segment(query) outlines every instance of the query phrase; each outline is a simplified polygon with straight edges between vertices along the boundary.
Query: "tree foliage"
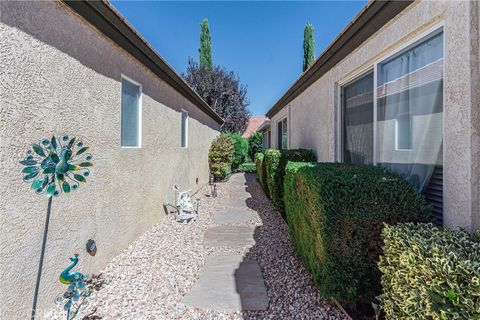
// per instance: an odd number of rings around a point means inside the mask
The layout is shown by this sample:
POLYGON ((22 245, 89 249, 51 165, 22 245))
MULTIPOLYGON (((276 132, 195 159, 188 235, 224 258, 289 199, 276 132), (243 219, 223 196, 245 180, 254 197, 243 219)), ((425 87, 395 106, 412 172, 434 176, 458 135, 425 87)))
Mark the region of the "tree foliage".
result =
POLYGON ((303 44, 304 52, 303 67, 303 71, 305 71, 314 63, 315 55, 314 50, 315 52, 315 46, 313 34, 314 32, 313 25, 309 23, 307 23, 304 30, 304 39, 303 44))
POLYGON ((230 175, 234 149, 235 141, 228 136, 224 133, 221 133, 212 143, 209 152, 209 161, 210 169, 216 180, 219 181, 226 179, 230 175))
POLYGON ((188 84, 213 108, 215 112, 221 116, 225 121, 221 130, 236 133, 240 133, 244 132, 247 126, 250 115, 248 108, 249 102, 246 96, 247 90, 245 86, 241 84, 238 76, 234 72, 228 71, 224 68, 214 64, 211 70, 205 68, 201 68, 198 63, 190 59, 187 68, 186 72, 183 76, 188 84))
POLYGON ((211 37, 210 35, 208 19, 203 19, 201 25, 200 42, 199 55, 200 67, 211 71, 213 64, 212 60, 211 43, 211 37))
POLYGON ((254 160, 255 158, 255 154, 258 153, 262 152, 262 133, 260 132, 256 132, 254 133, 253 133, 247 138, 249 146, 249 155, 250 159, 254 160))

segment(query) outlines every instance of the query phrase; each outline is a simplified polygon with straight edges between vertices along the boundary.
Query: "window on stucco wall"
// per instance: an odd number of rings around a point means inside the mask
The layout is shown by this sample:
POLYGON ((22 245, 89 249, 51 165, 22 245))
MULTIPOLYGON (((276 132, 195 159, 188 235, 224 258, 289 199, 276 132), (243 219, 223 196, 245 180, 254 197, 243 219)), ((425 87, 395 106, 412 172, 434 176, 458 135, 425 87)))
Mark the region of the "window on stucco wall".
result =
POLYGON ((188 146, 188 112, 184 110, 182 110, 181 115, 181 147, 183 148, 187 148, 188 146))
POLYGON ((395 171, 422 191, 427 187, 435 167, 442 164, 443 122, 443 29, 439 28, 374 65, 374 69, 342 87, 342 139, 343 161, 353 163, 375 163, 395 171))
POLYGON ((121 85, 121 142, 121 147, 140 147, 141 145, 141 86, 126 78, 122 78, 121 85))
POLYGON ((287 117, 285 117, 277 123, 277 145, 278 149, 288 149, 288 130, 287 117))

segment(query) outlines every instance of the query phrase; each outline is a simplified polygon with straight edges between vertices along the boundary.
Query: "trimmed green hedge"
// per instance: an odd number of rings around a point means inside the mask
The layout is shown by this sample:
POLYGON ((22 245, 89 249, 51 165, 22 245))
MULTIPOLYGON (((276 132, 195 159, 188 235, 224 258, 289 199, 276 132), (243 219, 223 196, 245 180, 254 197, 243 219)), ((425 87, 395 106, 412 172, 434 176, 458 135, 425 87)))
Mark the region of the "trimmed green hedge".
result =
POLYGON ((293 244, 306 269, 311 273, 321 295, 326 298, 333 297, 342 304, 355 309, 362 304, 369 304, 380 292, 380 274, 377 264, 381 250, 381 231, 384 223, 395 224, 399 222, 418 221, 427 221, 430 209, 421 194, 399 176, 379 167, 329 163, 302 163, 288 162, 284 182, 286 216, 293 244))
POLYGON ((382 278, 383 293, 380 297, 387 319, 431 319, 435 320, 452 319, 480 319, 480 244, 478 234, 472 234, 462 231, 456 231, 440 228, 430 224, 414 224, 410 223, 393 226, 387 226, 383 229, 382 236, 384 242, 383 255, 380 259, 379 268, 382 273, 382 278))
POLYGON ((267 183, 271 199, 276 208, 284 215, 284 203, 283 199, 284 193, 283 184, 284 186, 285 167, 289 161, 300 162, 316 162, 316 157, 312 150, 304 149, 280 150, 272 149, 268 149, 265 154, 266 169, 267 173, 267 183))
POLYGON ((227 136, 233 140, 235 142, 233 152, 233 156, 231 165, 233 170, 235 170, 243 163, 248 159, 248 148, 249 148, 247 140, 240 135, 241 134, 231 133, 227 133, 227 136))
POLYGON ((270 198, 276 207, 279 199, 275 197, 279 194, 276 190, 278 186, 276 184, 278 171, 278 167, 280 159, 280 154, 281 156, 280 150, 276 149, 269 149, 265 151, 264 161, 265 163, 265 174, 266 176, 265 181, 269 192, 268 193, 269 198, 270 198))
POLYGON ((265 158, 263 153, 257 153, 255 156, 255 160, 256 168, 257 178, 265 194, 269 197, 269 194, 266 182, 266 176, 265 163, 264 158, 265 158))
POLYGON ((254 173, 256 172, 256 164, 253 162, 248 162, 241 164, 235 171, 235 172, 239 172, 254 173))
POLYGON ((284 199, 284 183, 285 171, 288 161, 297 162, 316 162, 317 158, 312 150, 306 149, 292 149, 290 150, 281 150, 280 158, 278 166, 278 173, 276 176, 276 187, 275 192, 277 193, 274 197, 277 199, 276 204, 277 209, 285 216, 284 199))

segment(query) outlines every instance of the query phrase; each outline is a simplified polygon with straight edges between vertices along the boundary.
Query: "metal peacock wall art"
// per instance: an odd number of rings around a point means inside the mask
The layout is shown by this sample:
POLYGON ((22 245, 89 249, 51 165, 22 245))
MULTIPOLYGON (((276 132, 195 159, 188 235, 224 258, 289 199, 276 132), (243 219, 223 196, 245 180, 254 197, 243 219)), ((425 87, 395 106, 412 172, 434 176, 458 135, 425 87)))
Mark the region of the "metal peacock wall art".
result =
POLYGON ((89 148, 85 146, 81 140, 64 135, 61 139, 57 140, 55 136, 49 139, 44 139, 38 143, 34 143, 31 148, 27 151, 24 159, 19 162, 24 166, 22 173, 24 174, 23 181, 30 184, 36 194, 43 194, 48 197, 47 210, 40 256, 32 308, 31 319, 35 319, 39 287, 40 283, 51 211, 53 197, 57 197, 63 194, 67 194, 78 189, 81 183, 86 182, 86 178, 90 175, 89 167, 94 166, 91 162, 92 158, 91 154, 87 152, 89 148))

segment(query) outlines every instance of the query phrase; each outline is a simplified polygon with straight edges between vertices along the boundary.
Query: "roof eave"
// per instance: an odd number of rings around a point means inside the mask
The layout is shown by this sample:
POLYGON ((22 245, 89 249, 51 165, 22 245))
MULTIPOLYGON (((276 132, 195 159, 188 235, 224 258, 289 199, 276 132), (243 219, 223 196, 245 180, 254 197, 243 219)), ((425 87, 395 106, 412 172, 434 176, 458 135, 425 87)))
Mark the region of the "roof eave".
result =
POLYGON ((106 1, 85 1, 63 0, 64 3, 103 34, 125 50, 173 88, 219 124, 223 124, 224 121, 185 81, 148 43, 126 20, 116 9, 106 1))
POLYGON ((311 85, 358 47, 375 33, 389 21, 401 12, 413 2, 412 0, 400 1, 377 1, 370 1, 336 38, 322 53, 316 60, 313 65, 304 72, 283 95, 269 110, 266 114, 267 117, 271 118, 284 107, 293 100, 311 85))

